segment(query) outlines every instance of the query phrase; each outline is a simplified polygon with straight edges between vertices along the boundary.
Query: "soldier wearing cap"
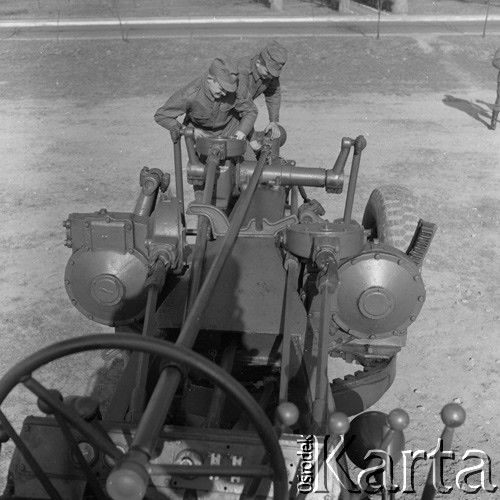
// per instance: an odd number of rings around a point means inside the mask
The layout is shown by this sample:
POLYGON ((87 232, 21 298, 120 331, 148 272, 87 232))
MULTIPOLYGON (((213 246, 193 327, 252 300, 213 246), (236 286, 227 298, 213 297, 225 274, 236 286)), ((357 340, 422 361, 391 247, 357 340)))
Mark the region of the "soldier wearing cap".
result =
POLYGON ((500 110, 500 46, 496 51, 492 61, 492 65, 498 70, 499 70, 497 78, 497 95, 495 103, 492 109, 492 115, 490 129, 495 130, 496 128, 497 120, 500 110))
POLYGON ((280 75, 281 71, 287 60, 287 49, 275 40, 271 40, 257 55, 243 57, 238 60, 238 65, 239 79, 238 88, 247 89, 251 97, 255 99, 260 95, 264 94, 269 117, 269 124, 266 126, 265 131, 271 130, 271 139, 280 138, 280 131, 278 127, 280 107, 281 103, 280 75))
POLYGON ((192 125, 195 130, 195 137, 216 136, 235 137, 243 140, 253 128, 258 112, 246 88, 238 88, 238 74, 237 65, 226 55, 213 60, 208 71, 173 94, 162 107, 157 110, 154 117, 157 123, 170 131, 174 141, 178 140, 182 127, 192 125), (182 124, 176 119, 181 115, 186 115, 182 124))

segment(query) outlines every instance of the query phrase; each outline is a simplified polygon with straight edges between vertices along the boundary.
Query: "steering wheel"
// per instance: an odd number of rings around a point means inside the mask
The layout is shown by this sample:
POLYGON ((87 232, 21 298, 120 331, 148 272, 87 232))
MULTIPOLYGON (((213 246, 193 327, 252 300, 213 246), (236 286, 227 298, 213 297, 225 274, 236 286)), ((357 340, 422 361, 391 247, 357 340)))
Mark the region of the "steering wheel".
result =
MULTIPOLYGON (((225 371, 196 352, 167 341, 128 334, 96 334, 65 340, 44 348, 24 359, 7 372, 0 381, 0 406, 15 386, 21 383, 39 398, 39 406, 47 413, 53 413, 62 431, 87 477, 87 481, 98 499, 110 498, 104 493, 102 486, 82 454, 68 424, 76 429, 97 448, 118 462, 110 475, 123 466, 124 453, 114 445, 111 439, 103 439, 103 433, 86 421, 72 408, 63 404, 61 395, 56 391, 47 389, 32 376, 32 372, 53 361, 77 353, 105 349, 117 349, 140 352, 158 356, 169 361, 200 372, 231 396, 248 416, 256 431, 268 455, 270 465, 246 466, 164 465, 148 467, 149 472, 153 468, 172 475, 185 474, 192 476, 219 476, 270 477, 274 485, 273 500, 284 500, 288 499, 288 478, 285 463, 277 435, 264 411, 242 385, 225 371)), ((63 500, 48 477, 9 422, 4 413, 0 410, 0 422, 3 429, 14 442, 52 500, 63 500)), ((115 494, 122 487, 127 489, 126 498, 142 499, 145 495, 148 481, 148 472, 135 469, 132 474, 121 476, 122 484, 111 493, 108 480, 108 494, 116 500, 123 498, 115 494)))

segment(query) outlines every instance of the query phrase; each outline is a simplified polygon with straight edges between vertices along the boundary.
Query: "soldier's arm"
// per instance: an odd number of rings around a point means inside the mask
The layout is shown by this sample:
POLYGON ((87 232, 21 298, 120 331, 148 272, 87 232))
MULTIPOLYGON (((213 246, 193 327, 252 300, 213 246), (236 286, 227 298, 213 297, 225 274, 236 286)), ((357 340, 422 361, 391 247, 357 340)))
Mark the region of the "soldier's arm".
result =
POLYGON ((240 117, 240 121, 238 129, 245 134, 245 136, 249 134, 253 127, 256 120, 258 114, 258 110, 256 106, 250 96, 247 90, 238 88, 236 97, 235 110, 239 113, 240 117))
POLYGON ((167 100, 165 104, 156 111, 154 118, 157 123, 170 131, 180 128, 181 125, 177 119, 180 116, 184 114, 188 111, 189 103, 189 94, 185 88, 176 92, 167 100))
POLYGON ((281 101, 281 92, 280 83, 277 77, 264 92, 265 100, 268 111, 269 117, 269 121, 275 123, 279 122, 279 116, 281 101))

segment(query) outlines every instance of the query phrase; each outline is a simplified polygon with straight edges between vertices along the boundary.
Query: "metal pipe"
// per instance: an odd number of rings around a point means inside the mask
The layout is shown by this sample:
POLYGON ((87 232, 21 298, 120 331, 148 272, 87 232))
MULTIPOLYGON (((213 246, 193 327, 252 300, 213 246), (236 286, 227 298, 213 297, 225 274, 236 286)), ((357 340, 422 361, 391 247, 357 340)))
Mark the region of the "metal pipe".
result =
POLYGON ((184 137, 185 139, 185 143, 188 156, 188 160, 191 165, 203 166, 203 163, 199 159, 196 153, 195 147, 194 130, 192 127, 186 127, 183 132, 184 137))
POLYGON ((341 149, 333 167, 333 174, 339 175, 343 173, 347 160, 351 148, 354 142, 352 138, 343 137, 341 143, 341 149))
MULTIPOLYGON (((190 274, 188 291, 185 315, 187 315, 195 300, 201 285, 202 274, 208 236, 209 220, 205 217, 198 217, 196 240, 194 250, 191 262, 191 274, 190 274)), ((220 149, 216 149, 213 153, 208 156, 206 167, 206 176, 204 189, 202 199, 202 204, 211 204, 213 195, 217 168, 220 162, 220 149)))
POLYGON ((356 186, 362 150, 366 147, 367 144, 365 138, 362 136, 358 136, 355 141, 354 146, 354 152, 349 180, 348 190, 347 194, 343 220, 344 224, 350 224, 351 220, 354 197, 356 186))
POLYGON ((328 380, 328 358, 329 332, 332 310, 333 296, 339 283, 338 270, 334 257, 333 256, 325 261, 326 265, 325 274, 320 278, 320 282, 318 288, 321 295, 320 326, 317 348, 316 384, 312 409, 313 419, 319 432, 322 433, 328 433, 327 423, 328 421, 328 406, 330 386, 328 380))
POLYGON ((297 215, 298 211, 298 190, 297 186, 292 186, 290 194, 290 213, 293 215, 297 215))
POLYGON ((156 203, 158 192, 160 188, 162 180, 162 172, 157 169, 150 170, 146 167, 143 167, 140 178, 141 191, 136 202, 136 205, 134 209, 134 214, 138 216, 150 216, 156 203))
POLYGON ((181 143, 178 139, 174 144, 174 160, 175 176, 176 196, 181 216, 181 222, 182 226, 185 226, 185 217, 184 196, 183 183, 182 162, 182 158, 181 143))
MULTIPOLYGON (((279 185, 288 186, 298 185, 316 187, 325 187, 327 179, 327 170, 322 168, 298 167, 286 162, 274 163, 266 166, 263 172, 261 179, 261 183, 273 183, 279 185)), ((251 176, 254 169, 255 162, 244 161, 239 166, 239 177, 244 183, 247 178, 251 176)))
POLYGON ((298 260, 289 255, 285 263, 287 272, 286 277, 286 283, 283 315, 282 341, 281 362, 279 396, 279 403, 288 402, 288 389, 290 377, 289 369, 290 367, 291 329, 290 324, 292 315, 288 314, 293 307, 292 301, 296 291, 298 281, 299 269, 298 260))
MULTIPOLYGON (((143 325, 142 336, 147 337, 152 337, 156 331, 157 327, 156 318, 155 319, 159 289, 162 288, 166 274, 170 266, 165 264, 159 259, 155 264, 152 272, 151 279, 148 279, 148 293, 146 306, 145 319, 143 325)), ((131 395, 130 404, 130 418, 131 422, 136 423, 142 415, 144 407, 146 394, 145 389, 147 380, 149 364, 149 355, 145 353, 140 353, 137 362, 137 375, 131 395)))

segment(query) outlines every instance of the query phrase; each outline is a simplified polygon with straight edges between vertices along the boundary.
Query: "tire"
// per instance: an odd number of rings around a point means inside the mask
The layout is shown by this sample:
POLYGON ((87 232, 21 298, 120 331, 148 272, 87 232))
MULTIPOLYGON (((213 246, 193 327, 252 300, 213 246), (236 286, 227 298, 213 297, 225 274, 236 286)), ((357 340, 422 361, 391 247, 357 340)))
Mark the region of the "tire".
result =
POLYGON ((418 223, 418 217, 416 216, 414 196, 410 190, 400 185, 388 185, 378 187, 372 191, 364 212, 362 223, 365 229, 371 230, 370 240, 377 238, 382 243, 388 244, 406 253, 418 223))

